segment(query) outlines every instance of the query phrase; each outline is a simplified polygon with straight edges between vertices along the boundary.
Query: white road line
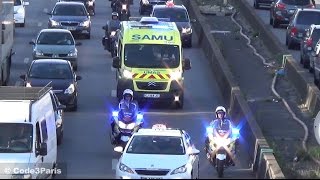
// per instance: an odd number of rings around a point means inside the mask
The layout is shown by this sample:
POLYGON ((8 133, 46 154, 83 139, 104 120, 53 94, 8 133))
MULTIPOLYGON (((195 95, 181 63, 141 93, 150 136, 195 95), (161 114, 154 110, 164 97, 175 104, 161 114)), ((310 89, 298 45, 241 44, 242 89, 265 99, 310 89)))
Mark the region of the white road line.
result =
POLYGON ((111 97, 117 97, 117 93, 116 90, 112 90, 111 93, 111 97))
POLYGON ((210 33, 230 33, 230 31, 221 31, 215 30, 211 30, 210 33))
POLYGON ((20 81, 16 81, 15 84, 15 86, 20 86, 21 82, 20 81))
POLYGON ((118 159, 112 159, 112 170, 116 170, 117 162, 118 164, 118 159))
POLYGON ((42 22, 38 22, 38 27, 41 27, 42 26, 42 22))
POLYGON ((29 58, 24 58, 24 62, 25 64, 29 63, 29 58))

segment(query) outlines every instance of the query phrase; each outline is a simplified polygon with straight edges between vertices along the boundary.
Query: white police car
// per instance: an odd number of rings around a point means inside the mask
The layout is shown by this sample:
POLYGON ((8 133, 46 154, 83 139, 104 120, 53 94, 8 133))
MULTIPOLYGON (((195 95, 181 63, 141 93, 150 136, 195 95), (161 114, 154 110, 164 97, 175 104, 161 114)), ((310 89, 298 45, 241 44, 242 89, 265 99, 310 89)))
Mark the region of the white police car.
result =
POLYGON ((158 124, 152 127, 152 129, 147 129, 143 128, 141 129, 131 137, 124 150, 120 147, 114 151, 123 153, 116 167, 116 178, 119 179, 199 179, 199 155, 200 151, 194 147, 188 134, 183 130, 166 128, 164 125, 158 124))

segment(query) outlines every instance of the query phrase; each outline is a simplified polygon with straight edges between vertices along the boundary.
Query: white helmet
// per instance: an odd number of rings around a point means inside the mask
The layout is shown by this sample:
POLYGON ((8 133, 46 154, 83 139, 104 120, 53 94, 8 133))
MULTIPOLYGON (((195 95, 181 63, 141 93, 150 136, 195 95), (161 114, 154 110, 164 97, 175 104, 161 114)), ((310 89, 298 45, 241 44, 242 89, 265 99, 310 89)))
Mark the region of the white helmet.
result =
POLYGON ((124 89, 123 96, 124 99, 125 95, 130 95, 131 96, 131 100, 133 100, 133 91, 130 89, 126 89, 125 91, 124 89))
POLYGON ((218 117, 217 114, 219 112, 224 112, 224 117, 226 114, 226 109, 222 106, 218 106, 215 111, 216 115, 216 117, 218 117))

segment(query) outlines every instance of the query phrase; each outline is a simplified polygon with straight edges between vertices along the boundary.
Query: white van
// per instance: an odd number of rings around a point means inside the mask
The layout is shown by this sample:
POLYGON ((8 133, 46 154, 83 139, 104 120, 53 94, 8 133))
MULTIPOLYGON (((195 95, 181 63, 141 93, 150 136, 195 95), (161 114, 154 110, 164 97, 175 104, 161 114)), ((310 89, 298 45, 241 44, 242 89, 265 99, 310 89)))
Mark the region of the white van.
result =
POLYGON ((56 167, 57 157, 57 144, 55 118, 54 111, 50 94, 51 88, 47 87, 18 87, 0 86, 0 179, 23 179, 48 178, 56 167))

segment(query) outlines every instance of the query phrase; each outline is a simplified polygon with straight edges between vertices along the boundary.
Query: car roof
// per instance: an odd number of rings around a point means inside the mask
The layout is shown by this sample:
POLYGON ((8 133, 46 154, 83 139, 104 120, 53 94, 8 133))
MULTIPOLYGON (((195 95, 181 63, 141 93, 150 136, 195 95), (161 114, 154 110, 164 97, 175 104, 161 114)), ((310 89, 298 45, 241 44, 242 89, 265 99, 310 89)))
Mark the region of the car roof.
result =
POLYGON ((0 111, 1 115, 0 122, 3 123, 22 123, 29 122, 29 112, 30 100, 1 100, 0 103, 0 111))
POLYGON ((159 9, 175 9, 186 10, 186 11, 188 10, 184 7, 186 6, 180 5, 175 5, 172 7, 167 7, 167 5, 155 5, 154 8, 154 10, 159 9))
POLYGON ((308 11, 311 12, 320 12, 320 9, 308 8, 299 8, 297 9, 300 13, 301 11, 308 12, 308 11))
POLYGON ((153 129, 141 128, 142 129, 138 129, 140 130, 133 135, 137 136, 141 135, 148 136, 169 136, 182 137, 182 134, 180 130, 174 129, 157 130, 153 129))
POLYGON ((70 33, 70 34, 72 33, 68 30, 64 29, 43 29, 39 32, 61 32, 70 33))
POLYGON ((33 60, 33 63, 48 63, 63 64, 69 64, 68 61, 69 60, 57 59, 39 59, 37 60, 33 60))
POLYGON ((84 6, 85 5, 81 2, 69 1, 60 1, 62 2, 57 2, 56 5, 80 5, 84 6))

